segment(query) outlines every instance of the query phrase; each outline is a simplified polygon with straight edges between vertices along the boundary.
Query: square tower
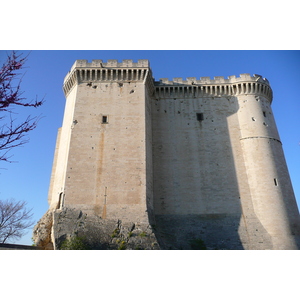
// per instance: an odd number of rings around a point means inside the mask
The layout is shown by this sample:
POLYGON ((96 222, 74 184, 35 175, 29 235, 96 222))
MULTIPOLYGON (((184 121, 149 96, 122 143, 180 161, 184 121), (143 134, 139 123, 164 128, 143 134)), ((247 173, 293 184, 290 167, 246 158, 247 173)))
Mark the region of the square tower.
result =
POLYGON ((63 125, 59 132, 51 182, 49 194, 49 201, 52 208, 72 207, 91 214, 95 214, 104 219, 119 219, 131 221, 147 222, 148 218, 147 209, 151 210, 152 206, 152 185, 152 142, 150 94, 153 90, 153 82, 148 60, 139 60, 136 64, 129 60, 124 60, 121 64, 114 60, 108 60, 107 64, 99 60, 93 60, 90 64, 85 60, 77 60, 64 80, 64 90, 66 97, 66 104, 63 125))

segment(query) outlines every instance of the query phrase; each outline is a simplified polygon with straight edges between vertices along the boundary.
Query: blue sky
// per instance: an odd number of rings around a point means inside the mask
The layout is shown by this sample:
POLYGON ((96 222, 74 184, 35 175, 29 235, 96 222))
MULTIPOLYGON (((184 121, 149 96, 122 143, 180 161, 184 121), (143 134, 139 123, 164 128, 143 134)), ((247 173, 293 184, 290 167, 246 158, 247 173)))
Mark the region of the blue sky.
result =
MULTIPOLYGON (((261 50, 257 51, 220 51, 202 51, 194 50, 188 51, 164 50, 92 51, 78 50, 36 51, 19 51, 25 55, 29 54, 21 87, 27 100, 45 97, 45 102, 43 106, 37 109, 32 108, 20 109, 16 117, 21 120, 29 114, 41 117, 38 127, 29 134, 30 142, 21 147, 14 149, 11 153, 16 163, 8 163, 0 162, 0 199, 13 198, 17 200, 25 200, 34 213, 34 219, 36 223, 48 209, 47 197, 57 132, 62 123, 65 100, 62 88, 63 79, 76 59, 101 59, 105 62, 109 59, 116 59, 120 61, 124 59, 131 59, 135 61, 139 59, 149 59, 155 80, 161 78, 188 77, 206 77, 238 75, 242 73, 259 74, 268 79, 273 90, 273 102, 272 106, 292 181, 298 205, 300 208, 300 120, 299 116, 300 108, 300 102, 298 90, 300 83, 300 51, 261 50)), ((27 235, 17 242, 24 244, 31 244, 31 230, 27 235)), ((0 57, 1 65, 9 51, 0 50, 0 57)))

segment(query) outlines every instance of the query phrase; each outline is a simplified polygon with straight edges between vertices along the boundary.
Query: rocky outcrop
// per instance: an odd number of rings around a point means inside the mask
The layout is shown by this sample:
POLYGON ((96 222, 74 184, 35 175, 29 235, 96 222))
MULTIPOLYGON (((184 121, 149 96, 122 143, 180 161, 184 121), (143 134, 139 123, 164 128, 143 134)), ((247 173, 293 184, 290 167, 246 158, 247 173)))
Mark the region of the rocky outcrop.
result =
POLYGON ((53 211, 53 229, 55 244, 55 249, 62 249, 65 241, 70 241, 75 238, 79 238, 84 245, 83 249, 104 250, 151 250, 160 249, 155 236, 153 228, 148 224, 133 222, 128 222, 120 220, 113 220, 103 219, 99 216, 87 214, 79 210, 71 208, 63 208, 65 209, 53 211))
POLYGON ((34 243, 36 246, 46 250, 52 250, 54 249, 52 241, 51 236, 53 221, 53 212, 52 210, 48 210, 45 214, 35 226, 33 232, 33 239, 34 243))

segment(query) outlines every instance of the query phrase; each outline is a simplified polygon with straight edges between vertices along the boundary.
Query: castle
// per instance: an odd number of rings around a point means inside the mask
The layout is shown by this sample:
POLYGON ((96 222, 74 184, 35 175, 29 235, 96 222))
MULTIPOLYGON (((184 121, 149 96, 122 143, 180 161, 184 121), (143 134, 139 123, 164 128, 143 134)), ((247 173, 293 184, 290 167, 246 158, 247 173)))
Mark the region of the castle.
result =
POLYGON ((268 80, 259 75, 242 74, 238 77, 202 77, 198 79, 191 77, 185 80, 181 78, 154 80, 148 60, 124 60, 120 63, 116 60, 94 60, 90 63, 85 60, 77 60, 65 78, 63 88, 66 98, 66 103, 63 124, 58 133, 49 192, 49 210, 33 230, 38 245, 58 249, 63 240, 76 236, 82 236, 95 249, 120 249, 120 244, 129 249, 298 249, 300 232, 299 213, 271 107, 272 93, 268 80))

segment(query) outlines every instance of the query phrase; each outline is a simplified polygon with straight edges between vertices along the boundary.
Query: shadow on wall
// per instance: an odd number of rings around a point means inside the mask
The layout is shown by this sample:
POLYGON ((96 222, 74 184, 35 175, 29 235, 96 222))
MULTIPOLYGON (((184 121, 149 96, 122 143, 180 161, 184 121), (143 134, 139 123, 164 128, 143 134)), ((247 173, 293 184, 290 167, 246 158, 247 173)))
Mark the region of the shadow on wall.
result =
MULTIPOLYGON (((249 242, 247 232, 246 220, 243 218, 241 198, 237 175, 244 167, 241 158, 241 151, 239 126, 236 114, 239 108, 236 97, 212 97, 199 99, 161 99, 153 101, 152 111, 153 135, 153 167, 154 189, 154 206, 156 235, 162 249, 244 249, 249 242)), ((254 214, 250 214, 253 222, 263 231, 257 219, 254 214)), ((253 209, 247 207, 248 212, 253 209)), ((246 176, 242 179, 247 180, 246 176)))

